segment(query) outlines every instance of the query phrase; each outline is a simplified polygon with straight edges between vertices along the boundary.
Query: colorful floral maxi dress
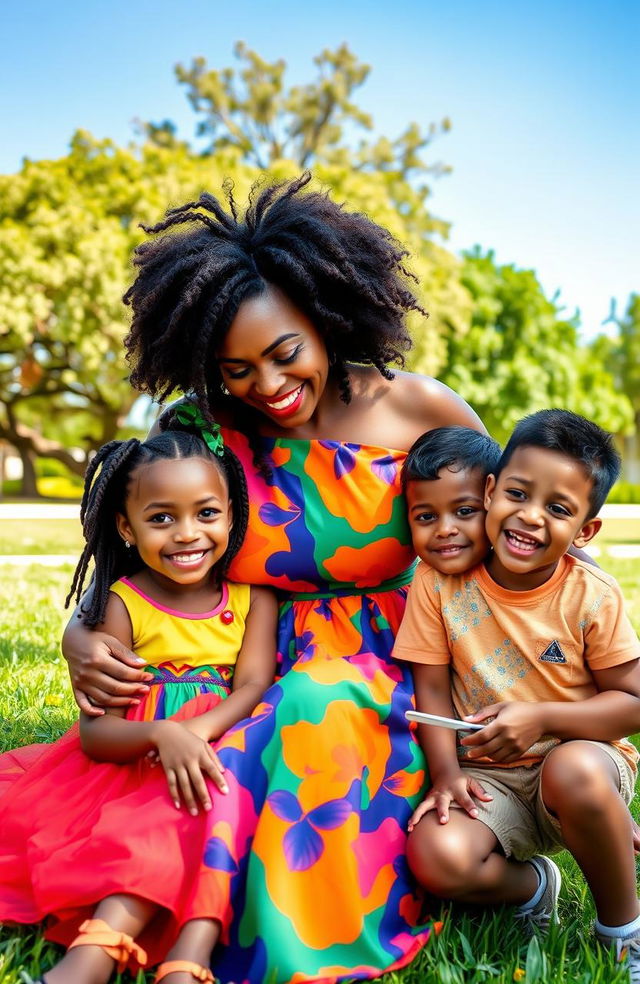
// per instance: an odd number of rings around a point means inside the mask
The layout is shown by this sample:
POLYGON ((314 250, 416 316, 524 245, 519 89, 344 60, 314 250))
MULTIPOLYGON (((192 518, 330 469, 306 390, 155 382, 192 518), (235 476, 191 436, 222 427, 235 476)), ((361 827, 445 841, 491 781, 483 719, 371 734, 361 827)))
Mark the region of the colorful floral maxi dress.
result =
MULTIPOLYGON (((418 924, 421 905, 405 861, 406 824, 424 786, 424 761, 403 717, 412 700, 412 681, 406 665, 394 662, 390 654, 404 607, 413 558, 398 475, 405 453, 339 442, 264 439, 264 451, 272 476, 265 480, 255 468, 245 437, 228 430, 224 438, 243 461, 249 484, 250 514, 248 535, 229 575, 234 579, 274 586, 284 592, 279 624, 280 680, 267 693, 251 719, 238 725, 217 745, 231 787, 229 796, 216 798, 197 893, 209 900, 219 893, 219 916, 226 922, 225 904, 230 899, 233 918, 225 928, 228 945, 214 960, 214 971, 223 981, 290 982, 370 978, 408 963, 426 941, 430 927, 418 924)), ((193 914, 204 914, 195 898, 193 914)))

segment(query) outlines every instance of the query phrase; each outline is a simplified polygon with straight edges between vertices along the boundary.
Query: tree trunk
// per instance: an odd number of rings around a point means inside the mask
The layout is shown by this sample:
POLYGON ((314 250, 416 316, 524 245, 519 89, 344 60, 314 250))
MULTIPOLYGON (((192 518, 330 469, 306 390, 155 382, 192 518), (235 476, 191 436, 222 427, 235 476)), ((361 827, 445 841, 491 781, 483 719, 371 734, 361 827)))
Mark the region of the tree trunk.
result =
POLYGON ((20 442, 15 444, 21 459, 23 472, 21 481, 20 496, 26 498, 39 498, 36 479, 35 464, 35 460, 36 456, 28 445, 24 442, 20 442))

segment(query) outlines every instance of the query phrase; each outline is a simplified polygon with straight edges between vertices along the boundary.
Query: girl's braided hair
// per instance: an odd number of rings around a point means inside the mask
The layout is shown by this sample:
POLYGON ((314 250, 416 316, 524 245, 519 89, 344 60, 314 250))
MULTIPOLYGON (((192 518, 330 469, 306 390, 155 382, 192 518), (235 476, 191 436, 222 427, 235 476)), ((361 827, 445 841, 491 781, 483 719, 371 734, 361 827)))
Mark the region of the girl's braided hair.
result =
POLYGON ((127 490, 133 472, 142 465, 161 459, 171 460, 200 457, 214 462, 224 475, 233 509, 233 525, 230 531, 228 547, 215 569, 217 581, 221 583, 244 538, 248 516, 248 497, 244 472, 234 453, 225 446, 221 456, 214 454, 199 436, 181 427, 171 414, 162 422, 164 432, 143 442, 136 439, 109 442, 100 449, 90 463, 86 473, 80 516, 86 543, 75 571, 66 602, 67 608, 73 597, 79 603, 90 561, 94 561, 95 568, 91 589, 85 604, 80 609, 85 624, 91 628, 103 621, 110 587, 119 577, 130 575, 144 567, 135 547, 127 550, 116 526, 116 513, 126 513, 127 490))
POLYGON ((133 385, 161 401, 177 389, 193 395, 205 415, 212 420, 221 407, 228 406, 250 438, 256 430, 251 411, 224 395, 215 355, 242 302, 276 285, 311 321, 324 339, 343 402, 351 400, 348 362, 374 365, 385 378, 392 378, 388 364, 402 365, 411 341, 404 320, 410 310, 423 311, 406 283, 411 275, 403 265, 406 252, 387 231, 360 213, 350 213, 321 192, 301 193, 312 177, 307 171, 297 179, 252 191, 245 215, 241 219, 230 187, 226 189, 229 211, 213 196, 204 192, 199 199, 168 211, 163 221, 145 229, 148 233, 168 233, 138 246, 133 257, 138 276, 123 298, 133 309, 131 328, 125 341, 133 385))

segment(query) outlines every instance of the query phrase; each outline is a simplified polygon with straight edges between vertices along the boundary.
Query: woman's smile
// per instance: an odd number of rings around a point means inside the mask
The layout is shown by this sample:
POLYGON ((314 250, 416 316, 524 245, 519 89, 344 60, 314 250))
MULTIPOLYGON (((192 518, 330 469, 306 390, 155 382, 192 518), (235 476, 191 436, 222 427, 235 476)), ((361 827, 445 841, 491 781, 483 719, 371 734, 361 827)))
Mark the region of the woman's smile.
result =
POLYGON ((265 291, 243 301, 217 353, 218 362, 225 387, 233 397, 253 407, 279 425, 288 429, 306 424, 313 416, 325 391, 329 368, 329 360, 324 340, 309 318, 275 287, 269 286, 265 291))
POLYGON ((275 400, 264 399, 271 413, 284 417, 297 413, 304 396, 304 383, 293 390, 275 400))

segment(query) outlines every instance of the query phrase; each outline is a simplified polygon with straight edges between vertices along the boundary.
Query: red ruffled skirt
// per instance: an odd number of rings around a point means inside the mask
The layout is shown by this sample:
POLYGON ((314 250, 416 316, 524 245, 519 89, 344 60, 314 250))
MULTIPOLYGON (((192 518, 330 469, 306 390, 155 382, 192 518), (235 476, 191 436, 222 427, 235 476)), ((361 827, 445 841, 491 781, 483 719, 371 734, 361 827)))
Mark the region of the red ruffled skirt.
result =
MULTIPOLYGON (((209 783, 214 803, 213 811, 192 816, 183 807, 178 811, 170 799, 164 770, 143 758, 126 765, 94 762, 81 750, 77 723, 53 745, 34 745, 0 754, 0 922, 28 924, 48 919, 47 938, 66 945, 73 939, 82 920, 89 918, 98 902, 112 894, 127 892, 159 905, 159 913, 137 941, 147 952, 151 964, 161 961, 171 946, 183 921, 222 909, 229 895, 224 873, 219 895, 215 878, 210 878, 198 890, 198 912, 193 910, 194 883, 211 830, 216 797, 222 795, 209 783)), ((227 685, 191 698, 171 718, 181 720, 195 717, 216 706, 229 690, 227 685)), ((131 718, 153 718, 159 695, 153 687, 150 698, 132 711, 131 718)))

